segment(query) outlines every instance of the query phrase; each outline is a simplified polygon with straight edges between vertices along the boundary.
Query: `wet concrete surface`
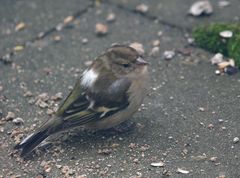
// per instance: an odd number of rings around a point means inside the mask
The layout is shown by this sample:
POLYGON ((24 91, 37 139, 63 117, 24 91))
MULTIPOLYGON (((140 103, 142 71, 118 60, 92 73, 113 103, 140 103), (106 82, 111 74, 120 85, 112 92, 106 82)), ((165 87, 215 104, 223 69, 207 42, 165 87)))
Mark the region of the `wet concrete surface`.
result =
POLYGON ((212 16, 197 18, 186 16, 187 10, 194 1, 188 1, 181 3, 174 1, 146 1, 150 11, 145 15, 141 15, 131 10, 141 1, 104 1, 98 5, 89 1, 61 1, 49 1, 2 1, 0 6, 1 22, 1 32, 0 55, 6 54, 15 46, 21 44, 27 44, 24 49, 11 57, 12 63, 8 64, 0 63, 0 85, 2 89, 0 96, 0 107, 2 114, 0 144, 1 148, 0 157, 0 177, 81 177, 184 177, 231 177, 240 177, 239 164, 239 143, 234 143, 233 139, 239 136, 240 94, 239 90, 240 82, 239 74, 231 76, 226 75, 218 76, 214 74, 216 68, 210 65, 209 59, 214 55, 200 49, 188 45, 186 35, 195 25, 218 21, 234 21, 238 18, 239 2, 230 0, 231 5, 222 9, 217 7, 217 1, 212 2, 215 11, 212 16), (100 54, 113 43, 138 42, 144 45, 147 58, 150 63, 151 83, 150 90, 139 112, 131 119, 138 124, 130 132, 122 133, 102 132, 92 133, 72 131, 68 138, 59 138, 53 146, 42 149, 38 149, 36 155, 23 161, 13 149, 14 144, 21 138, 29 134, 50 117, 47 113, 61 102, 48 103, 50 108, 41 108, 34 103, 36 97, 43 93, 53 96, 60 91, 66 97, 74 83, 86 67, 85 62, 93 59, 100 54), (60 31, 54 30, 43 38, 36 40, 38 33, 47 31, 63 21, 66 17, 84 9, 87 10, 60 31), (95 34, 95 23, 105 23, 110 27, 107 36, 99 37, 95 34), (15 118, 19 117, 24 120, 24 124, 16 125, 11 121, 4 121, 9 111, 15 113, 15 118), (173 59, 165 61, 163 54, 165 50, 189 51, 188 55, 177 52, 173 59), (152 47, 152 40, 160 40, 160 52, 154 57, 149 56, 152 47), (26 28, 16 33, 14 27, 21 21, 27 23, 26 28), (106 16, 112 12, 116 14, 116 20, 111 23, 106 23, 106 16), (164 162, 164 167, 151 167, 153 162, 164 162), (178 168, 189 171, 188 174, 177 173, 178 168), (87 44, 81 43, 84 38, 89 39, 87 44), (31 92, 33 96, 26 97, 27 90, 31 92), (57 35, 62 39, 58 42, 54 41, 57 35), (156 16, 158 20, 150 18, 156 16), (162 35, 158 36, 160 30, 162 35))

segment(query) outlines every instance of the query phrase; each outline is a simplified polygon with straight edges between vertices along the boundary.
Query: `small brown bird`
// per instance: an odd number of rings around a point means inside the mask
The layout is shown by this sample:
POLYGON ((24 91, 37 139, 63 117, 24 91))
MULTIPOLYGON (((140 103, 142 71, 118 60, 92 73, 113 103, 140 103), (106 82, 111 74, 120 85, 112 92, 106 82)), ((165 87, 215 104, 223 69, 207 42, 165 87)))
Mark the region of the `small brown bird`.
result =
POLYGON ((69 129, 80 126, 82 126, 88 129, 97 130, 107 129, 118 125, 128 119, 137 111, 141 104, 148 87, 148 76, 147 63, 135 49, 131 47, 123 45, 117 45, 110 48, 104 53, 94 60, 90 67, 84 71, 79 80, 76 82, 75 86, 56 113, 56 117, 46 121, 45 123, 32 134, 27 137, 20 143, 15 146, 15 149, 22 149, 21 156, 27 155, 45 139, 50 135, 69 129))

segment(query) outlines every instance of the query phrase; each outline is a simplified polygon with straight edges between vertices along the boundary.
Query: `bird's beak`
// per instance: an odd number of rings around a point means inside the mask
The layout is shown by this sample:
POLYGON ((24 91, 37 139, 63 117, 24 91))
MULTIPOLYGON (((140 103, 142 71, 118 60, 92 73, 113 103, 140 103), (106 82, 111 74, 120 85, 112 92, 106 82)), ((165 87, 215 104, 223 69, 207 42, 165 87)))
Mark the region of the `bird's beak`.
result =
POLYGON ((138 57, 137 60, 137 64, 140 65, 148 65, 150 64, 141 57, 138 57))

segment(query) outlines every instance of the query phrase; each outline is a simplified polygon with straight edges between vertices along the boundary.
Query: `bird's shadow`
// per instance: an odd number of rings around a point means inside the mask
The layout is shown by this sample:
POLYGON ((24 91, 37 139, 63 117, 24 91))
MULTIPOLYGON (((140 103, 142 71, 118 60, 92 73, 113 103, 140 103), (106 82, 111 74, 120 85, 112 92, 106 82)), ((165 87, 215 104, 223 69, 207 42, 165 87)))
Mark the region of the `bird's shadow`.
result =
POLYGON ((116 127, 105 130, 96 131, 94 132, 92 131, 75 129, 71 131, 62 133, 60 134, 50 142, 41 146, 25 157, 24 156, 24 160, 30 160, 34 161, 34 160, 47 158, 50 156, 48 155, 53 155, 56 150, 57 147, 63 149, 66 155, 67 154, 70 148, 75 147, 79 151, 86 151, 93 146, 97 146, 101 145, 102 146, 106 145, 106 142, 110 140, 117 140, 127 138, 133 134, 137 131, 137 127, 135 123, 136 122, 127 121, 123 123, 116 127))

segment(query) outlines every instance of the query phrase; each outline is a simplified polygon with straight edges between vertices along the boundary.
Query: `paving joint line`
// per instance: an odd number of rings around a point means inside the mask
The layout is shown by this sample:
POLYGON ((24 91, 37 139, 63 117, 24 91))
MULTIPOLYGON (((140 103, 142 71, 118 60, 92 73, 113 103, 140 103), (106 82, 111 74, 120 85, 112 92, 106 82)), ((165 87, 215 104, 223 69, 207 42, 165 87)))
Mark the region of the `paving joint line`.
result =
MULTIPOLYGON (((18 46, 24 47, 23 48, 23 50, 28 46, 31 44, 35 43, 37 41, 41 40, 50 35, 54 33, 55 32, 60 31, 67 28, 69 25, 69 23, 60 22, 55 26, 43 32, 41 32, 36 36, 29 40, 27 40, 18 46)), ((89 11, 89 9, 94 8, 95 6, 95 2, 92 0, 85 8, 74 13, 71 16, 70 22, 71 22, 78 18, 89 11)), ((14 50, 14 46, 11 50, 0 57, 0 62, 5 63, 3 64, 8 64, 12 63, 12 59, 10 59, 18 53, 18 52, 14 50)))
MULTIPOLYGON (((111 2, 108 0, 102 1, 103 4, 107 4, 115 7, 123 11, 126 11, 132 14, 137 15, 138 15, 151 21, 157 21, 163 25, 167 26, 171 28, 176 29, 185 34, 186 33, 190 33, 191 31, 191 29, 182 27, 164 20, 160 19, 156 16, 149 14, 141 13, 137 11, 134 9, 130 9, 120 4, 111 2)), ((64 24, 62 21, 55 26, 43 32, 41 32, 36 36, 29 40, 27 40, 20 45, 18 45, 23 47, 24 50, 30 44, 34 43, 39 40, 41 40, 55 32, 60 31, 68 27, 69 24, 64 24)), ((89 11, 89 9, 93 8, 96 6, 96 2, 93 0, 91 0, 91 3, 89 4, 83 9, 74 13, 73 13, 71 22, 72 21, 89 11)), ((4 55, 0 57, 0 62, 3 62, 4 64, 8 64, 12 62, 12 60, 11 58, 17 54, 17 51, 13 50, 15 49, 13 47, 9 52, 4 55)))
POLYGON ((162 19, 160 19, 156 16, 150 14, 144 13, 139 12, 134 9, 130 9, 126 7, 123 5, 116 3, 111 2, 108 0, 106 0, 105 3, 116 7, 121 10, 122 10, 126 11, 135 15, 138 15, 151 21, 157 21, 163 25, 168 26, 168 27, 176 29, 182 32, 183 33, 190 33, 191 31, 191 29, 190 28, 186 28, 182 27, 170 22, 166 21, 162 19))

